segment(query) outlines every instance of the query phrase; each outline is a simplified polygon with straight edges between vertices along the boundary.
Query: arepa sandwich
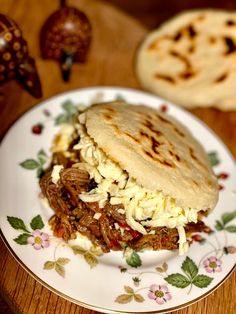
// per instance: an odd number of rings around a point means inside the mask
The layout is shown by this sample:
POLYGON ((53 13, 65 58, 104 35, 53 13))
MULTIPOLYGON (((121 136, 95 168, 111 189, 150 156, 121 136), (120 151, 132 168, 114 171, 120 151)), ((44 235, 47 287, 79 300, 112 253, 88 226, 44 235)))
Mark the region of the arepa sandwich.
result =
POLYGON ((216 205, 218 198, 218 188, 217 179, 212 170, 206 153, 201 145, 181 123, 164 113, 143 105, 131 105, 124 102, 112 102, 93 105, 77 116, 71 125, 64 125, 59 134, 55 137, 52 149, 52 163, 40 180, 42 193, 55 213, 49 221, 55 235, 66 240, 74 239, 80 234, 85 235, 94 245, 100 247, 105 252, 112 250, 122 250, 128 247, 137 251, 145 249, 160 250, 174 250, 178 249, 180 254, 184 254, 188 249, 190 236, 194 233, 204 231, 206 227, 202 220, 216 205))

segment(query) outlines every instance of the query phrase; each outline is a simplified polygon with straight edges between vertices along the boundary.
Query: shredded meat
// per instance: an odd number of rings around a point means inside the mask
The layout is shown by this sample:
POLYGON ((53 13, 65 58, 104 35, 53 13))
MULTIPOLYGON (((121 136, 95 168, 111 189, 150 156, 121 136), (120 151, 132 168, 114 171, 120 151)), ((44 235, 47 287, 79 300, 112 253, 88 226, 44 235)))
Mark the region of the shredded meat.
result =
MULTIPOLYGON (((126 218, 123 212, 124 208, 122 204, 112 205, 108 203, 102 208, 99 207, 98 202, 84 202, 79 198, 79 194, 85 191, 89 191, 96 186, 95 180, 90 180, 89 175, 86 171, 73 167, 71 162, 60 153, 56 153, 53 157, 52 165, 40 179, 40 185, 42 193, 47 199, 51 208, 55 211, 55 215, 51 218, 49 222, 55 236, 60 237, 67 241, 76 237, 76 232, 79 232, 89 238, 94 245, 101 247, 104 252, 108 252, 111 250, 121 250, 128 246, 137 251, 147 248, 151 248, 154 250, 158 250, 162 249, 173 250, 178 248, 178 244, 179 236, 176 228, 159 227, 146 229, 150 233, 143 235, 137 231, 133 230, 126 222, 126 218), (60 178, 56 185, 53 183, 51 178, 52 170, 54 164, 62 164, 64 168, 60 172, 60 178)), ((205 231, 206 227, 202 221, 197 223, 189 223, 185 228, 187 235, 197 232, 205 231)))

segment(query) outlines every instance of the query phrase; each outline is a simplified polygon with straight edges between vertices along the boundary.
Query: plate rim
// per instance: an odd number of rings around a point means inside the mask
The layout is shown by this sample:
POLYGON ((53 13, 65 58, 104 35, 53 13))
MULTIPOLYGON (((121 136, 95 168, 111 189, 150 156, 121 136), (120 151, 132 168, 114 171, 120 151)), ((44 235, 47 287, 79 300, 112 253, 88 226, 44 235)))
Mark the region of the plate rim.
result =
POLYGON ((151 314, 162 314, 169 313, 173 311, 182 309, 194 304, 201 300, 205 298, 212 293, 222 285, 232 274, 236 268, 236 262, 234 265, 224 278, 215 286, 199 297, 175 307, 168 308, 167 310, 148 311, 141 311, 141 312, 113 310, 97 306, 92 305, 78 300, 71 297, 63 293, 52 287, 40 278, 24 264, 11 247, 0 228, 0 236, 4 244, 13 257, 26 272, 31 276, 39 283, 50 291, 61 297, 65 300, 69 301, 75 304, 83 307, 89 309, 95 310, 102 313, 115 314, 135 314, 133 313, 142 314, 146 313, 151 314), (105 311, 104 313, 100 310, 105 311))
MULTIPOLYGON (((91 92, 108 91, 106 90, 117 92, 129 92, 139 94, 146 96, 155 98, 160 101, 166 102, 178 110, 183 112, 190 116, 203 126, 212 136, 214 136, 219 143, 226 152, 235 166, 236 166, 236 161, 234 157, 229 149, 223 141, 206 123, 186 109, 158 96, 148 92, 133 88, 118 86, 92 86, 90 87, 86 87, 65 91, 51 96, 36 103, 31 107, 27 109, 23 112, 10 124, 6 130, 2 135, 0 141, 0 149, 4 143, 7 138, 8 133, 15 127, 17 123, 20 123, 22 118, 29 114, 32 111, 44 105, 48 102, 55 100, 63 96, 68 95, 69 98, 72 93, 86 92, 87 91, 91 92)), ((51 286, 38 276, 27 266, 23 262, 14 251, 5 237, 0 226, 0 236, 4 244, 8 250, 20 266, 31 276, 38 282, 51 291, 66 300, 83 307, 101 312, 102 311, 106 311, 103 313, 131 313, 151 313, 168 313, 175 310, 182 309, 199 301, 203 299, 209 295, 221 286, 232 274, 236 267, 236 262, 230 270, 226 275, 218 284, 200 296, 190 301, 181 304, 177 306, 166 309, 160 310, 142 311, 140 312, 115 310, 94 305, 92 305, 69 296, 51 286)))

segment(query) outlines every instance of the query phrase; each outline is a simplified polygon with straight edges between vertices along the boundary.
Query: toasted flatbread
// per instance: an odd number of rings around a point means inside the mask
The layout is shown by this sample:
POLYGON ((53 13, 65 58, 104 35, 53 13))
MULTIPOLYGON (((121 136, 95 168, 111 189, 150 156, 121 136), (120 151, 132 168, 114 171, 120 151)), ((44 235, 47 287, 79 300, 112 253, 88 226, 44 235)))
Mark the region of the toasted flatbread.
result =
POLYGON ((110 159, 119 164, 122 169, 127 171, 130 177, 135 178, 138 184, 148 189, 155 191, 162 191, 164 194, 175 198, 177 206, 194 208, 198 210, 214 209, 218 198, 218 187, 216 178, 213 173, 206 154, 199 143, 183 125, 173 118, 152 108, 141 105, 130 105, 123 102, 111 102, 92 106, 86 111, 85 120, 86 129, 88 134, 110 159))
POLYGON ((224 110, 236 110, 236 90, 235 86, 236 78, 236 12, 231 12, 220 10, 194 10, 182 13, 169 20, 148 35, 138 49, 136 59, 136 72, 141 85, 146 89, 164 98, 174 102, 179 105, 189 108, 198 107, 214 107, 224 110))

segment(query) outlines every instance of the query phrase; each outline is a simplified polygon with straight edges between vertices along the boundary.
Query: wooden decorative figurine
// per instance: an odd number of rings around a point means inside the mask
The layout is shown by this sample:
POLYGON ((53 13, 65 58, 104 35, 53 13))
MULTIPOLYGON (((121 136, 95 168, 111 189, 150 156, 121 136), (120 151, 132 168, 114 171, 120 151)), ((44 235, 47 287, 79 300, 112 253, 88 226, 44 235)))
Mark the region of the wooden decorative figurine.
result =
POLYGON ((29 56, 26 40, 22 37, 22 32, 16 23, 10 18, 4 14, 0 14, 0 84, 4 83, 11 79, 16 79, 22 86, 26 90, 33 96, 37 98, 41 98, 42 94, 41 86, 34 59, 29 56))
POLYGON ((70 76, 71 67, 74 62, 82 63, 86 61, 86 57, 90 44, 91 40, 92 28, 88 18, 83 12, 73 7, 70 7, 66 5, 65 1, 60 1, 61 3, 60 8, 49 16, 42 28, 40 36, 40 42, 42 57, 46 59, 53 59, 60 63, 63 81, 68 81, 70 76))

